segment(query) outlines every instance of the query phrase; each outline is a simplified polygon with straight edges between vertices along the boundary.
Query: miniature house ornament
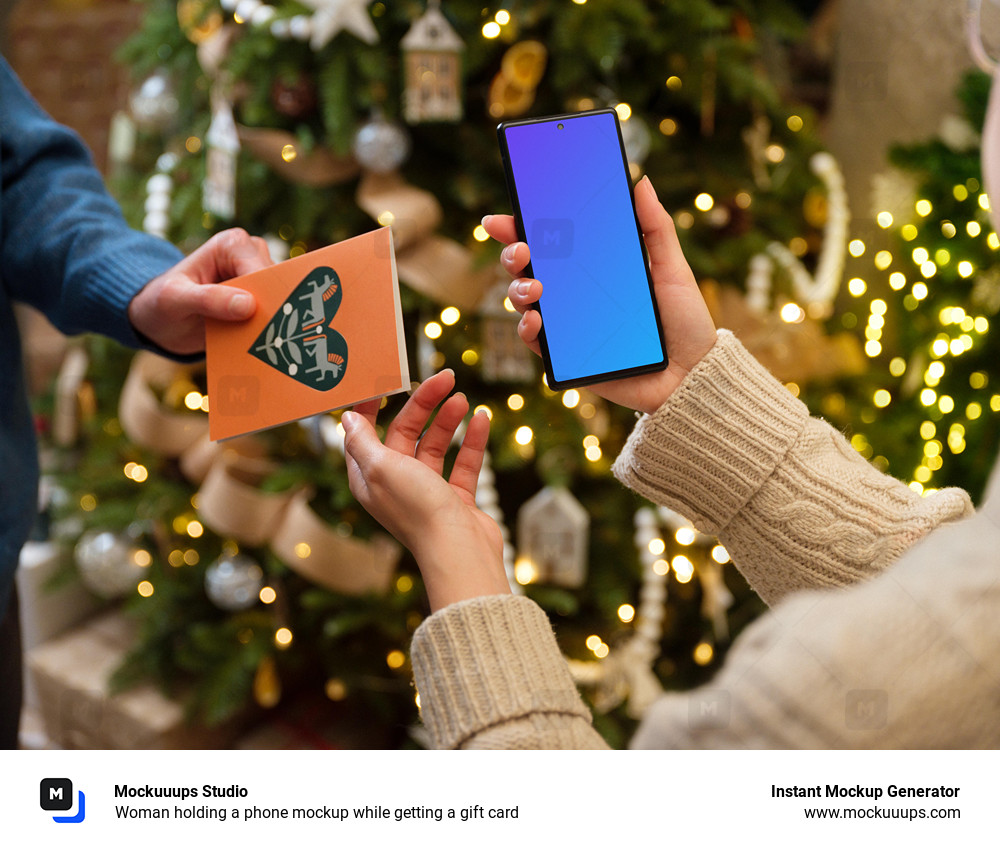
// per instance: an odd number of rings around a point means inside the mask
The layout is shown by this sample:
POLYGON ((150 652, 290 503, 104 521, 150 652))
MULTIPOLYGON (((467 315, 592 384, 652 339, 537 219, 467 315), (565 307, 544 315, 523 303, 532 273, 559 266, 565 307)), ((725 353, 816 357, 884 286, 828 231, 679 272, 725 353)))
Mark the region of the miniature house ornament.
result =
POLYGON ((564 487, 547 486, 521 506, 517 520, 518 546, 518 562, 530 564, 534 582, 552 584, 570 588, 580 587, 586 580, 589 530, 589 514, 577 499, 564 487))
POLYGON ((505 276, 486 293, 479 307, 481 319, 481 369, 484 380, 492 384, 505 382, 522 383, 535 380, 536 369, 532 354, 520 339, 517 332, 519 314, 507 310, 504 305, 508 290, 508 280, 505 276))
POLYGON ((404 118, 409 123, 441 121, 459 121, 462 115, 461 76, 461 54, 464 44, 440 10, 439 0, 430 0, 425 14, 416 20, 400 43, 405 55, 404 118))
POLYGON ((236 189, 236 168, 240 144, 231 104, 221 94, 213 93, 213 116, 206 136, 207 148, 206 173, 203 188, 203 209, 225 220, 231 220, 235 215, 236 189))

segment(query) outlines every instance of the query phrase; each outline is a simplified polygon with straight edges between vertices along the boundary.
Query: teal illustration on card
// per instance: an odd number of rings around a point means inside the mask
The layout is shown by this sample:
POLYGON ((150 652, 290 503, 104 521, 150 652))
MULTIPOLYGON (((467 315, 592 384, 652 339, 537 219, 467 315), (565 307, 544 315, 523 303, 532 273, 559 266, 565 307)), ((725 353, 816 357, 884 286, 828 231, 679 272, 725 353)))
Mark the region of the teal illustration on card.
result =
POLYGON ((274 314, 248 351, 253 356, 303 385, 319 391, 330 391, 342 381, 348 367, 348 346, 343 336, 333 328, 333 321, 343 299, 341 280, 333 268, 321 266, 312 270, 297 286, 274 314))

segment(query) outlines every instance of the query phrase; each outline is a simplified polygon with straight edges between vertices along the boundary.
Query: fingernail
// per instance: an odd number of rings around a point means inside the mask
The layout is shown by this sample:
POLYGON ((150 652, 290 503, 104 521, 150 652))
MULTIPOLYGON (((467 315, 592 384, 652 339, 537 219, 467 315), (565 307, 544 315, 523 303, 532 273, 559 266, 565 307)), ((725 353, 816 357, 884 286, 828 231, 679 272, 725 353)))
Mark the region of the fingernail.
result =
POLYGON ((493 216, 489 214, 483 217, 481 221, 481 226, 486 227, 493 216))
POLYGON ((516 289, 517 293, 521 295, 526 295, 529 293, 531 286, 531 281, 527 280, 523 280, 517 283, 516 289))
POLYGON ((514 247, 513 245, 509 245, 504 248, 502 252, 501 257, 504 261, 510 261, 513 259, 514 247))
POLYGON ((253 310, 254 304, 253 299, 249 294, 239 293, 232 296, 229 305, 230 313, 235 316, 240 317, 248 317, 253 310))
POLYGON ((342 413, 341 418, 341 422, 346 430, 353 428, 357 421, 358 414, 352 411, 348 410, 342 413))

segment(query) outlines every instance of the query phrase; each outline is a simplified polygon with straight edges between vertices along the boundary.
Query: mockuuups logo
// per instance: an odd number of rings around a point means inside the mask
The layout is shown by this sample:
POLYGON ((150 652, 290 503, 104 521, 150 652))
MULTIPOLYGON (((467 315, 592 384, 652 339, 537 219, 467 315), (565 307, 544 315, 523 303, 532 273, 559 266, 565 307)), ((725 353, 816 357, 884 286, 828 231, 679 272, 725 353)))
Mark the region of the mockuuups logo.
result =
MULTIPOLYGON (((56 811, 69 812, 73 807, 73 785, 71 780, 67 778, 45 778, 40 781, 40 807, 45 811, 56 811)), ((59 815, 53 815, 53 820, 58 823, 81 823, 85 818, 85 796, 82 791, 78 791, 77 810, 75 814, 59 815)))
POLYGON ((333 389, 343 378, 347 370, 348 349, 346 339, 331 326, 342 301, 343 294, 339 276, 331 267, 322 266, 315 269, 304 278, 273 316, 251 347, 249 353, 305 386, 321 391, 333 389))

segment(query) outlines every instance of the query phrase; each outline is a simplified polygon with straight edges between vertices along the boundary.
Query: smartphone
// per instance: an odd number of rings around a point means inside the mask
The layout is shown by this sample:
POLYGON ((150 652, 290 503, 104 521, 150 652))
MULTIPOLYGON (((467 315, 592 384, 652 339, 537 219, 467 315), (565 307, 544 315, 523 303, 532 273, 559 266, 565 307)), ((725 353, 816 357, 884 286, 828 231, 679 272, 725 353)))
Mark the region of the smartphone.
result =
POLYGON ((539 340, 548 386, 563 389, 662 370, 668 361, 646 253, 634 206, 632 186, 616 111, 610 108, 572 114, 504 122, 496 128, 519 237, 529 245, 532 259, 524 274, 542 281, 544 291, 537 306, 543 321, 539 340))

